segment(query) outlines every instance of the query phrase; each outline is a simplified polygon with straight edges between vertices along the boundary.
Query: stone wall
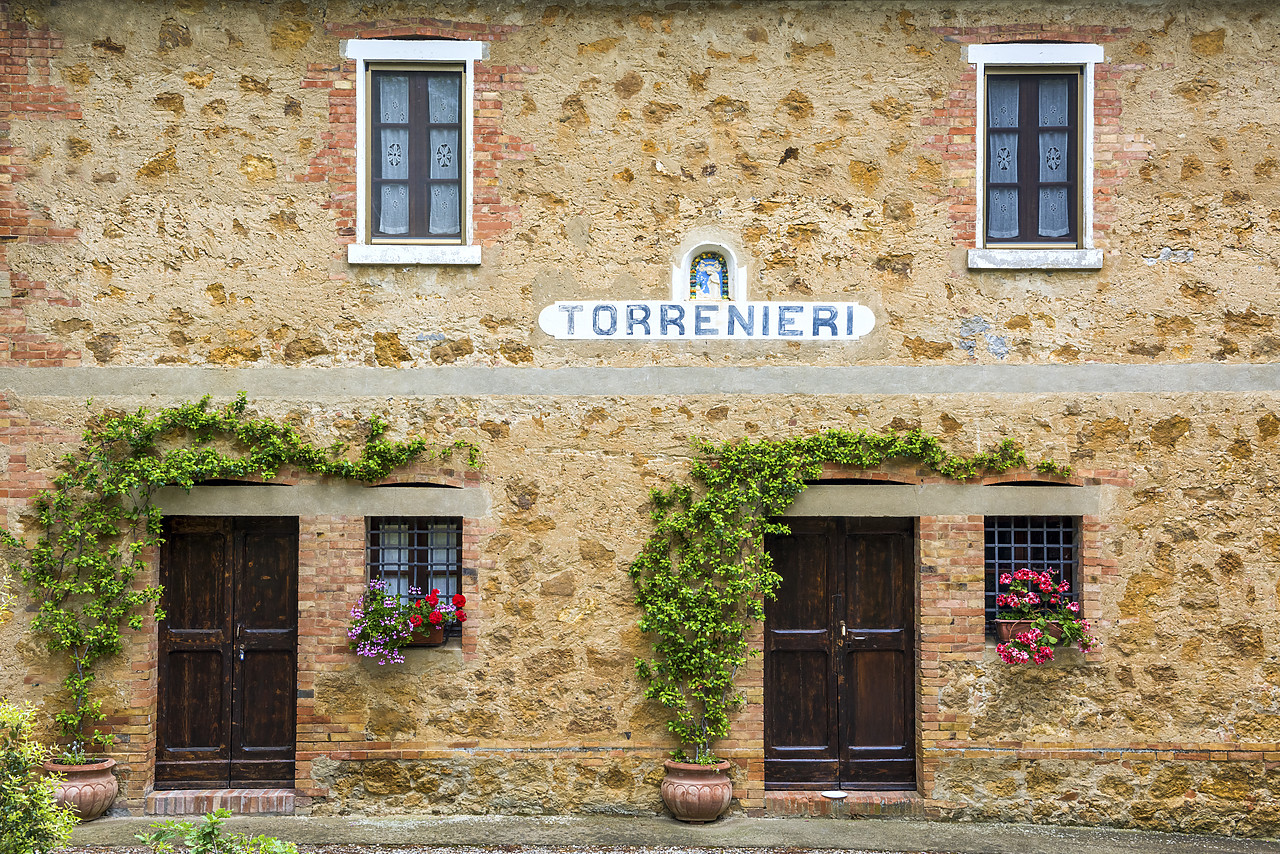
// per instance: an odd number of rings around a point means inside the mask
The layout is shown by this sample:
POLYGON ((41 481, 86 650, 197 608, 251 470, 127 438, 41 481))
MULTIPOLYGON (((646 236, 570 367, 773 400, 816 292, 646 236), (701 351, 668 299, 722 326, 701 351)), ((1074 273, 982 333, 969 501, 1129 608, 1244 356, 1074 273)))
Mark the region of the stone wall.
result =
MULTIPOLYGON (((1280 201, 1273 52, 1280 16, 1268 2, 1217 7, 1081 2, 1030 10, 1017 3, 468 4, 126 3, 0 3, 0 381, 0 505, 8 527, 30 534, 27 501, 52 478, 92 411, 162 405, 247 388, 254 410, 296 424, 320 443, 355 438, 362 418, 379 413, 400 434, 479 443, 485 463, 478 475, 430 465, 396 476, 484 491, 489 514, 465 519, 464 589, 473 606, 461 646, 411 652, 404 666, 379 669, 345 649, 346 612, 365 579, 362 516, 312 514, 301 517, 298 802, 314 812, 656 812, 660 760, 672 746, 661 710, 642 698, 633 660, 646 652, 625 569, 646 537, 648 490, 687 477, 691 439, 778 438, 833 428, 925 429, 962 454, 1014 437, 1030 454, 1077 466, 1073 482, 1103 489, 1103 507, 1082 520, 1084 605, 1103 647, 1038 670, 1001 665, 983 632, 981 515, 929 516, 917 521, 919 812, 939 817, 1099 824, 1255 835, 1280 833, 1279 531, 1271 473, 1280 451, 1276 262, 1280 201), (345 251, 354 234, 354 69, 339 53, 340 38, 469 38, 490 43, 476 76, 475 224, 484 259, 478 267, 349 266, 345 251), (970 272, 975 197, 974 78, 963 45, 1023 39, 1098 43, 1095 238, 1106 259, 1100 272, 970 272), (860 301, 875 312, 875 329, 858 342, 595 343, 554 340, 537 328, 537 312, 558 299, 666 299, 682 243, 698 229, 721 233, 745 261, 751 298, 860 301)), ((119 742, 124 807, 139 810, 154 776, 156 627, 149 622, 99 681, 119 742)), ((55 709, 61 670, 28 632, 29 601, 0 627, 0 692, 55 709)), ((739 810, 765 811, 762 663, 754 658, 742 678, 748 702, 722 752, 734 761, 739 810)), ((931 479, 912 468, 878 472, 913 484, 931 479)))

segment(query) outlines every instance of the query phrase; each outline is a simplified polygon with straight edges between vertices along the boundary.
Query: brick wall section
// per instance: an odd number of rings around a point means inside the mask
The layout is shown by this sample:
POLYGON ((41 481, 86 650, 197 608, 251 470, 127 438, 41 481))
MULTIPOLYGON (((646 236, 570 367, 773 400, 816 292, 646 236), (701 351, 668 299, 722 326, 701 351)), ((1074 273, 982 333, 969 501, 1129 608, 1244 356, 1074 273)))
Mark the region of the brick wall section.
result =
POLYGON ((8 3, 0 3, 0 344, 0 364, 42 366, 78 365, 81 355, 50 340, 47 336, 29 331, 24 307, 34 301, 48 301, 73 306, 78 303, 46 288, 45 282, 33 281, 11 267, 8 246, 17 243, 69 243, 77 239, 79 229, 64 227, 26 206, 18 196, 17 185, 32 176, 27 151, 13 144, 11 135, 14 121, 80 121, 82 107, 69 99, 66 87, 52 84, 50 58, 63 49, 62 39, 45 29, 34 29, 11 15, 8 3))
POLYGON ((972 717, 942 710, 938 695, 951 682, 951 669, 955 662, 981 660, 986 649, 984 599, 985 582, 984 551, 984 519, 981 515, 920 517, 917 538, 919 580, 917 588, 919 623, 918 646, 918 682, 916 724, 918 739, 917 777, 919 789, 926 798, 931 796, 940 762, 934 751, 941 745, 967 742, 972 717))
POLYGON ((16 521, 18 515, 27 509, 30 499, 51 484, 46 472, 29 468, 26 450, 45 444, 73 441, 76 437, 58 432, 49 424, 33 420, 26 414, 16 410, 10 396, 0 395, 0 444, 9 449, 8 466, 0 486, 0 524, 10 528, 16 521))
MULTIPOLYGON (((537 71, 536 67, 476 62, 474 69, 474 95, 472 215, 475 242, 490 247, 520 220, 520 206, 503 200, 499 188, 499 168, 503 160, 523 160, 535 146, 503 131, 503 94, 523 89, 527 75, 537 71)), ((322 206, 334 212, 340 247, 355 241, 356 197, 355 63, 342 61, 336 55, 334 64, 310 64, 301 87, 329 89, 329 130, 320 136, 325 145, 309 160, 307 172, 292 177, 295 182, 328 182, 330 196, 322 206)), ((496 42, 504 40, 519 27, 443 20, 418 17, 327 26, 328 35, 336 39, 417 37, 496 42)), ((334 256, 342 256, 342 248, 334 256)))
MULTIPOLYGON (((146 617, 140 630, 121 629, 122 654, 103 663, 97 674, 94 696, 104 700, 107 717, 97 728, 114 735, 117 741, 108 754, 118 762, 117 774, 121 782, 120 804, 138 805, 153 780, 155 740, 157 632, 154 619, 146 617), (117 696, 125 698, 122 705, 112 709, 111 698, 117 696)), ((50 486, 50 470, 29 468, 25 449, 75 444, 79 434, 65 433, 55 425, 33 419, 16 411, 9 397, 0 397, 0 444, 10 450, 7 469, 0 487, 0 526, 17 533, 19 516, 31 512, 31 499, 50 486)), ((32 696, 58 690, 67 672, 67 662, 60 656, 40 656, 34 660, 42 663, 24 673, 23 683, 33 689, 32 696)), ((135 590, 157 583, 158 551, 150 550, 141 556, 150 569, 134 581, 135 590)), ((37 721, 47 730, 41 736, 52 742, 55 733, 50 715, 37 721)), ((43 649, 44 639, 29 635, 31 642, 43 649)))
MULTIPOLYGON (((351 606, 363 590, 367 581, 364 516, 304 516, 299 519, 299 611, 296 782, 299 808, 309 807, 313 799, 326 797, 330 792, 313 780, 313 764, 320 759, 344 760, 411 759, 447 754, 450 749, 476 746, 472 744, 439 745, 420 742, 367 740, 364 714, 320 714, 316 707, 315 688, 320 674, 345 670, 358 663, 346 639, 351 606)), ((478 544, 495 532, 492 524, 483 519, 463 518, 462 591, 467 598, 467 617, 461 640, 464 661, 475 661, 477 637, 492 616, 479 591, 482 571, 494 567, 493 559, 483 559, 478 544)), ((453 486, 479 486, 484 477, 480 471, 469 469, 435 468, 428 462, 400 470, 380 483, 386 484, 428 482, 453 486)))
MULTIPOLYGON (((976 244, 976 120, 976 75, 972 66, 965 65, 944 105, 923 116, 922 125, 936 129, 924 146, 941 154, 950 183, 942 188, 944 196, 949 199, 949 215, 955 247, 970 248, 976 244)), ((1094 121, 1094 244, 1103 248, 1116 216, 1115 192, 1135 163, 1149 158, 1152 147, 1141 134, 1125 133, 1121 121, 1120 82, 1128 72, 1143 69, 1143 65, 1101 63, 1095 66, 1094 121)), ((964 44, 1041 41, 1104 44, 1123 38, 1131 31, 1131 27, 1075 26, 1055 24, 1022 24, 978 27, 939 27, 932 30, 948 41, 964 44)))
MULTIPOLYGON (((117 775, 121 781, 121 791, 116 804, 139 808, 153 784, 157 735, 158 686, 156 664, 158 653, 158 626, 153 616, 146 616, 140 630, 122 629, 122 654, 108 662, 99 676, 99 695, 104 694, 108 685, 119 685, 121 694, 126 698, 126 708, 108 715, 102 728, 112 733, 118 739, 110 754, 117 760, 117 775)), ((151 549, 141 555, 151 570, 135 582, 136 588, 159 583, 159 549, 151 549)))

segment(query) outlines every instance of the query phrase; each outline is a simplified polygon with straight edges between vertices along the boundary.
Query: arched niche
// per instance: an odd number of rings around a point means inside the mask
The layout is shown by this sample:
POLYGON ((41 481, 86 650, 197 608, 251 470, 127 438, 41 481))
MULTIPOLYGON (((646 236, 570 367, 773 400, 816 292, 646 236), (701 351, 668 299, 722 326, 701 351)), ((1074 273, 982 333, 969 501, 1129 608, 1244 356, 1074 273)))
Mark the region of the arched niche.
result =
POLYGON ((678 261, 672 264, 672 299, 677 301, 704 300, 743 300, 747 298, 745 282, 747 269, 740 262, 738 253, 725 241, 699 240, 695 242, 686 241, 678 261), (718 285, 719 294, 714 293, 718 285))

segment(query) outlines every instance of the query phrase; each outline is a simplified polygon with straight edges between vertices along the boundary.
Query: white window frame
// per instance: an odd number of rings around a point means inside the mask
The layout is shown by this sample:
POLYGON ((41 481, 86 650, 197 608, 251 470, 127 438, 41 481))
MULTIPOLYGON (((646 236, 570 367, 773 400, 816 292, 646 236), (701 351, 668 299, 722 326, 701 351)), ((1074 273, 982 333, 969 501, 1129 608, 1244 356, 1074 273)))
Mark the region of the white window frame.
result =
POLYGON ((341 41, 341 57, 355 61, 356 115, 356 241, 348 246, 347 260, 350 264, 425 265, 477 265, 481 263, 481 247, 474 243, 474 229, 472 217, 474 161, 474 63, 488 56, 488 43, 472 41, 431 40, 352 39, 341 41), (370 165, 369 68, 370 63, 421 63, 425 69, 434 64, 463 65, 463 129, 465 140, 463 219, 463 238, 458 244, 439 244, 371 242, 369 216, 371 176, 370 165))
POLYGON ((975 190, 976 198, 975 247, 968 252, 968 268, 973 269, 1069 269, 1086 270, 1101 269, 1104 254, 1094 246, 1093 226, 1094 176, 1094 129, 1095 65, 1104 61, 1103 47, 1091 44, 999 43, 969 45, 965 52, 965 61, 975 66, 976 92, 975 126, 976 160, 975 190), (1081 109, 1080 242, 1077 247, 1048 248, 986 247, 985 216, 986 115, 985 98, 988 67, 1002 68, 1060 66, 1081 72, 1081 109))

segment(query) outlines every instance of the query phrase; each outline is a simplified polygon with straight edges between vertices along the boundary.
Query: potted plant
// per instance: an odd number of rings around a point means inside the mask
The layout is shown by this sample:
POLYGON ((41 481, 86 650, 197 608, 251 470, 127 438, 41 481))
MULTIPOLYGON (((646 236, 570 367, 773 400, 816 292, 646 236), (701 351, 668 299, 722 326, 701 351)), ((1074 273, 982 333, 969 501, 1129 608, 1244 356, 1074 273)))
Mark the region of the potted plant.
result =
MULTIPOLYGON (((466 603, 465 597, 460 592, 442 601, 439 589, 434 589, 426 596, 410 601, 406 607, 407 618, 412 628, 410 645, 436 646, 444 643, 444 631, 448 626, 465 624, 467 617, 462 608, 466 603)), ((411 588, 410 596, 420 596, 419 591, 411 588)))
POLYGON ((417 588, 409 588, 409 601, 390 591, 383 580, 371 580, 351 610, 352 621, 348 631, 349 645, 358 655, 375 659, 379 665, 403 663, 402 648, 415 645, 438 645, 444 642, 444 631, 448 626, 465 623, 467 617, 462 608, 466 603, 465 597, 460 593, 444 600, 438 589, 425 596, 417 588))
POLYGON ((771 557, 761 548, 743 549, 742 542, 761 543, 763 534, 779 529, 757 517, 715 527, 715 537, 700 537, 697 532, 714 516, 734 516, 712 500, 694 500, 690 491, 677 486, 666 492, 652 493, 657 531, 630 568, 642 614, 638 627, 653 636, 653 660, 636 660, 637 674, 647 684, 645 695, 666 707, 671 717, 667 727, 682 744, 664 764, 666 775, 660 786, 663 802, 678 820, 700 823, 717 819, 732 801, 731 763, 715 755, 711 745, 729 732, 731 711, 741 706, 744 698, 735 684, 736 673, 748 657, 747 631, 764 617, 764 598, 772 596, 781 578, 773 571, 771 557))
POLYGON ((997 652, 1004 662, 1043 664, 1053 659, 1055 648, 1076 645, 1084 652, 1097 645, 1097 639, 1091 635, 1089 622, 1081 617, 1079 603, 1070 598, 1070 584, 1065 580, 1056 582, 1049 571, 1036 572, 1026 567, 1001 574, 998 579, 1000 586, 1008 589, 997 594, 997 652))

